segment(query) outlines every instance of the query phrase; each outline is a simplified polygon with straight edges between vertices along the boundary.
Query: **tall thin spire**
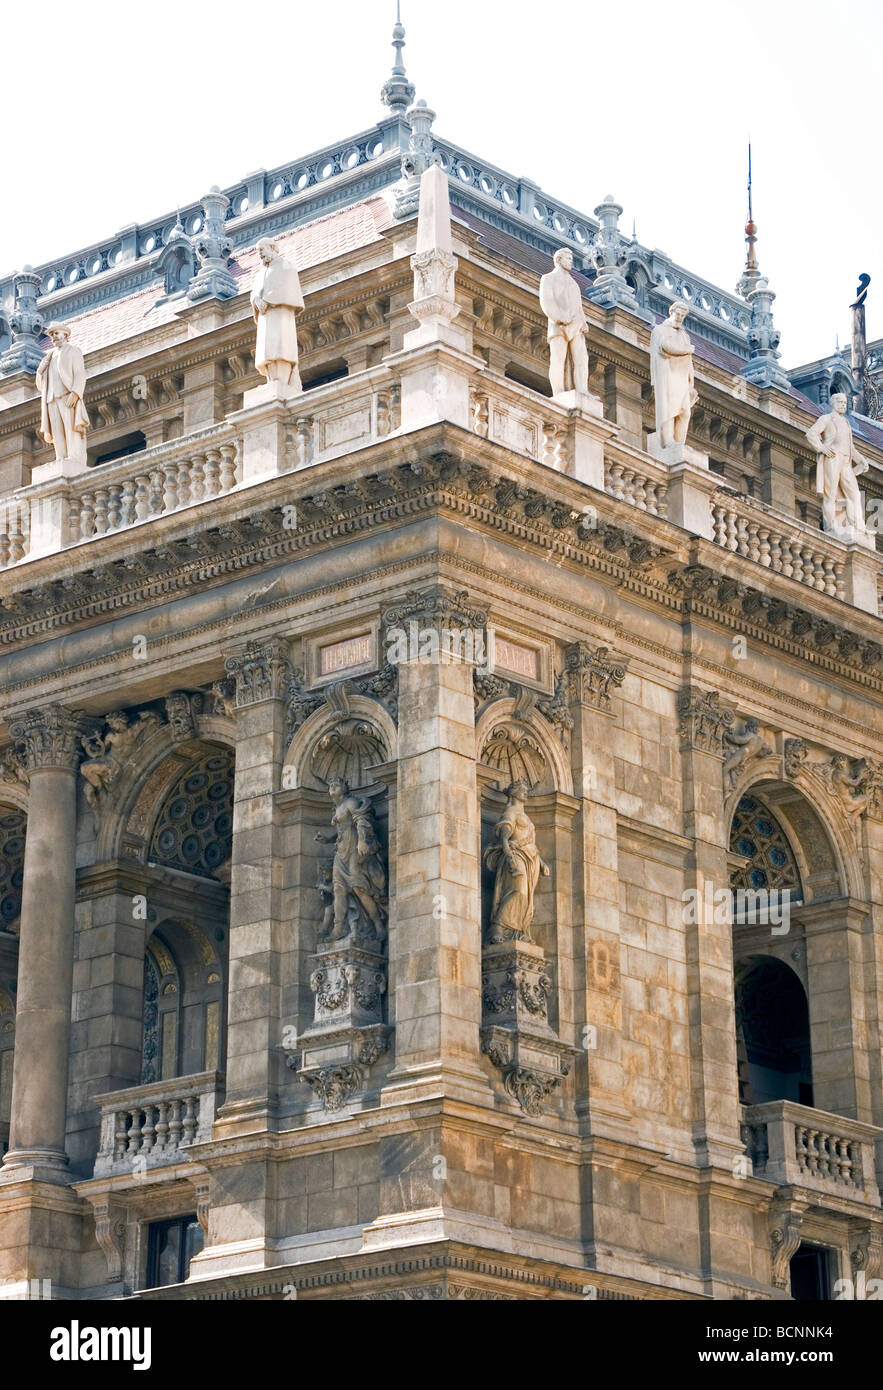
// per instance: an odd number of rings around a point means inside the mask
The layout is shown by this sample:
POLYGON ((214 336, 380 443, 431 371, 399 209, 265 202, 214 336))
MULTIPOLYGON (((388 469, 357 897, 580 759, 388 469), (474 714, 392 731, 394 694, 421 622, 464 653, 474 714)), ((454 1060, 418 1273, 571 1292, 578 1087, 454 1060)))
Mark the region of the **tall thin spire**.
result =
POLYGON ((395 51, 395 58, 391 75, 383 87, 381 93, 381 100, 389 107, 392 114, 402 116, 415 99, 416 89, 407 79, 402 52, 405 45, 405 29, 401 22, 400 0, 397 0, 397 9, 396 20, 393 30, 392 45, 395 51))
POLYGON ((755 250, 757 239, 757 228, 753 218, 752 201, 752 169, 751 146, 749 141, 748 150, 748 181, 747 185, 748 205, 748 212, 745 230, 745 238, 747 246, 746 264, 741 278, 736 289, 745 299, 755 289, 761 277, 755 250))

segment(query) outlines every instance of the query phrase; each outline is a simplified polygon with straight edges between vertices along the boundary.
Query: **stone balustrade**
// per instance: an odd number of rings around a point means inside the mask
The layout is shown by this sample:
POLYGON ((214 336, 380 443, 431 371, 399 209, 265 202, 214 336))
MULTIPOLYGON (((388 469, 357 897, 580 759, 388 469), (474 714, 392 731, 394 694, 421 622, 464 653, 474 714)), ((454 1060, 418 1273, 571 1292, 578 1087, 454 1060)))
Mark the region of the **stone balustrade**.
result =
POLYGON ((742 1136, 757 1177, 783 1185, 796 1185, 877 1205, 880 1199, 875 1169, 875 1144, 883 1135, 882 1128, 787 1101, 776 1101, 743 1108, 742 1136))
POLYGON ((185 1161, 187 1146, 209 1139, 220 1095, 222 1078, 218 1072, 212 1071, 131 1088, 95 1097, 95 1101, 101 1108, 100 1144, 94 1171, 95 1177, 129 1172, 142 1173, 148 1168, 185 1161))
POLYGON ((79 479, 72 489, 69 516, 69 541, 75 543, 133 525, 224 494, 236 486, 236 445, 225 441, 218 446, 159 461, 152 467, 138 465, 141 456, 135 456, 122 476, 104 478, 104 472, 88 475, 84 485, 79 479))
POLYGON ((754 499, 719 491, 712 497, 712 513, 715 543, 728 550, 750 559, 771 570, 832 596, 843 597, 845 565, 847 554, 845 545, 795 517, 788 517, 754 499))
POLYGON ((665 517, 667 484, 665 469, 648 465, 639 470, 630 464, 608 457, 605 461, 605 490, 612 496, 654 516, 665 517))
MULTIPOLYGON (((0 501, 0 570, 44 554, 158 518, 229 493, 234 488, 334 459, 400 432, 402 383, 383 365, 310 389, 287 404, 277 454, 254 473, 246 460, 250 409, 188 437, 158 446, 52 485, 50 498, 45 483, 23 487, 0 501), (65 508, 46 527, 39 519, 51 504, 65 508)), ((711 497, 712 540, 722 548, 830 596, 848 599, 848 547, 821 531, 762 502, 720 486, 711 497)), ((478 372, 470 383, 470 422, 474 433, 564 473, 574 473, 572 412, 558 402, 493 372, 478 372)), ((658 519, 669 515, 669 476, 664 466, 613 439, 604 446, 604 488, 610 496, 658 519)))
POLYGON ((47 547, 34 539, 41 531, 41 516, 52 521, 52 502, 47 496, 45 483, 19 489, 0 503, 0 570, 41 554, 129 527, 223 495, 233 489, 240 480, 240 446, 228 426, 223 425, 180 440, 143 451, 86 472, 58 486, 57 495, 63 510, 55 517, 54 536, 60 535, 63 544, 47 547))

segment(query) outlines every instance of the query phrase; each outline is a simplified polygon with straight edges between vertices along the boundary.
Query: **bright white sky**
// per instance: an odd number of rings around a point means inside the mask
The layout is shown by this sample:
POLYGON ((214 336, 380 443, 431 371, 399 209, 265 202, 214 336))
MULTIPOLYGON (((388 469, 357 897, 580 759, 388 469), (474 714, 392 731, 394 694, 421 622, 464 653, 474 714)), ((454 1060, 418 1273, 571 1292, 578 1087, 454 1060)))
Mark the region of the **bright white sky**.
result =
MULTIPOLYGON (((438 133, 589 214, 608 192, 626 208, 621 225, 688 268, 731 291, 744 263, 746 145, 750 134, 754 151, 754 205, 760 265, 778 296, 775 308, 785 366, 806 362, 849 342, 849 311, 860 271, 871 273, 867 336, 883 337, 883 183, 878 166, 883 6, 874 0, 556 0, 403 0, 408 75, 437 114, 438 133)), ((267 0, 252 6, 220 0, 152 0, 146 5, 44 0, 36 7, 17 4, 4 21, 4 109, 21 117, 21 130, 4 141, 2 168, 9 201, 0 226, 0 273, 60 256, 201 196, 213 182, 225 187, 255 168, 276 166, 371 126, 384 112, 378 94, 392 63, 393 0, 267 0)))

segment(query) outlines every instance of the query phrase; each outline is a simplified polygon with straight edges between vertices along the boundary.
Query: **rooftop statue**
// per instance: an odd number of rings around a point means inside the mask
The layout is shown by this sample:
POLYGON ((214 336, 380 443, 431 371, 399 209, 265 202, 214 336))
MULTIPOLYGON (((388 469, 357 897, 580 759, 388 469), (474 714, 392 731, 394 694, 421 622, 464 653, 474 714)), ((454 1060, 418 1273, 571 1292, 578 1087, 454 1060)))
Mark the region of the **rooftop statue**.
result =
POLYGON ((840 392, 831 396, 832 411, 818 419, 806 433, 806 438, 817 453, 816 492, 821 495, 824 528, 826 532, 848 539, 854 534, 867 535, 857 477, 868 470, 870 464, 855 448, 851 426, 846 418, 847 397, 840 392))
POLYGON ((257 245, 262 264, 255 277, 251 293, 251 302, 257 329, 255 366, 271 385, 276 383, 291 395, 302 390, 298 368, 299 356, 295 313, 305 307, 297 269, 284 259, 276 243, 269 239, 262 239, 257 245))
POLYGON ((587 396, 589 369, 586 336, 588 328, 583 308, 580 287, 572 275, 573 255, 569 248, 559 248, 554 255, 555 269, 541 277, 539 293, 541 307, 548 318, 548 337, 550 352, 550 380, 554 397, 572 390, 587 396))
POLYGON ((70 329, 64 323, 51 323, 46 330, 53 346, 40 362, 36 372, 36 384, 41 396, 41 415, 40 432, 45 442, 54 444, 56 461, 68 459, 86 465, 86 435, 90 422, 83 401, 86 378, 84 357, 80 348, 70 342, 70 329))
POLYGON ((684 302, 676 301, 670 307, 668 318, 653 329, 650 340, 650 361, 651 377, 655 398, 657 445, 664 450, 675 444, 685 445, 691 412, 698 398, 694 384, 693 345, 683 326, 688 310, 684 302))

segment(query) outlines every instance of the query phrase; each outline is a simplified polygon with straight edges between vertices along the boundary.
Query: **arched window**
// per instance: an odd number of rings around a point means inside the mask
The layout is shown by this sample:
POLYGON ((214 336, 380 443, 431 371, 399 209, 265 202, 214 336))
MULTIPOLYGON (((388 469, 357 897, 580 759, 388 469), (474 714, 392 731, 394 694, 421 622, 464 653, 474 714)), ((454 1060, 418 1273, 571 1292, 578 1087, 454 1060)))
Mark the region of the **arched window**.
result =
POLYGON ((793 970, 773 956, 754 958, 737 971, 736 992, 737 1046, 740 1101, 750 1106, 778 1100, 787 1100, 811 1106, 813 1102, 812 1070, 808 1003, 803 985, 793 970))
POLYGON ((208 933, 193 922, 165 921, 152 933, 145 956, 141 1082, 145 1084, 221 1069, 224 1039, 224 982, 226 974, 226 932, 219 928, 214 934, 224 939, 212 941, 208 933))
POLYGON ((733 821, 730 840, 730 852, 746 862, 731 871, 730 884, 734 894, 734 920, 740 921, 740 902, 744 903, 745 895, 776 894, 780 902, 802 902, 803 894, 798 866, 791 846, 779 822, 766 805, 756 795, 745 795, 738 803, 733 821))
POLYGON ((216 878, 221 867, 230 857, 232 842, 233 755, 227 750, 214 749, 190 767, 174 785, 166 798, 154 829, 149 852, 150 862, 178 869, 201 877, 216 878))

